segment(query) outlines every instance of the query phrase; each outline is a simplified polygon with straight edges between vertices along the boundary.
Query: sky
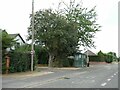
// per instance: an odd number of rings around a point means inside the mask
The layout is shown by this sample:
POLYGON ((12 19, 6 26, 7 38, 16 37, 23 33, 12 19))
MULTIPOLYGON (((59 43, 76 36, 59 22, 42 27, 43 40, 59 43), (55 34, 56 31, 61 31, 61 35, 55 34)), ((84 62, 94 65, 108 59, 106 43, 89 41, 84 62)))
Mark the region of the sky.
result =
MULTIPOLYGON (((118 56, 118 4, 119 0, 80 0, 76 0, 77 3, 79 3, 82 1, 82 7, 84 7, 90 9, 96 6, 96 11, 98 16, 97 17, 97 23, 101 26, 103 26, 99 29, 102 31, 96 33, 96 35, 94 39, 93 39, 95 42, 96 49, 92 48, 93 49, 89 49, 95 53, 96 53, 101 50, 105 53, 109 52, 110 51, 116 52, 118 56)), ((20 34, 23 38, 25 40, 28 34, 27 33, 27 28, 29 27, 30 23, 30 19, 29 17, 32 11, 32 0, 0 0, 0 27, 1 29, 5 29, 8 33, 12 34, 16 33, 20 33, 20 34)), ((35 4, 34 5, 35 11, 37 11, 40 9, 46 9, 51 7, 52 8, 56 8, 58 4, 61 1, 63 1, 68 4, 69 0, 34 0, 35 4)))

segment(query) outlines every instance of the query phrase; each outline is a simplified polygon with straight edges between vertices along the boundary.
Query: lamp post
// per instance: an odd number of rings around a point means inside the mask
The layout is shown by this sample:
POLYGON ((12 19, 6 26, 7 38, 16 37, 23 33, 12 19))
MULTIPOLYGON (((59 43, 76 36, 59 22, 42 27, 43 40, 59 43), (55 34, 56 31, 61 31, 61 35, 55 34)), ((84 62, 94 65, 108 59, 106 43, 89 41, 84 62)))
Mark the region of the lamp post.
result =
POLYGON ((31 71, 33 71, 33 66, 34 54, 34 0, 32 0, 32 37, 31 50, 31 71))

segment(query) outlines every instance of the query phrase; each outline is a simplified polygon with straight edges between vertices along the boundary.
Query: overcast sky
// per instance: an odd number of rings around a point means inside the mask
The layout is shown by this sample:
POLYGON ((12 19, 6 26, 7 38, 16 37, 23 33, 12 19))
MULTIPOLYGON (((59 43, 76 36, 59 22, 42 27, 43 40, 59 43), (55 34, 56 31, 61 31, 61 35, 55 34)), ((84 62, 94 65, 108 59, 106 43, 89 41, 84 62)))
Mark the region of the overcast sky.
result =
MULTIPOLYGON (((106 53, 107 52, 112 51, 118 53, 118 1, 120 0, 82 0, 82 1, 83 3, 83 7, 86 7, 90 9, 95 6, 96 6, 96 11, 98 15, 97 18, 97 23, 101 25, 102 26, 101 31, 96 34, 96 38, 94 39, 96 47, 96 49, 91 49, 92 51, 96 53, 97 52, 100 50, 101 50, 106 53)), ((27 31, 27 27, 28 27, 30 23, 29 15, 31 14, 32 10, 32 0, 0 0, 0 28, 3 29, 7 29, 5 30, 9 33, 20 33, 20 35, 24 38, 22 39, 26 39, 27 31)), ((59 1, 62 1, 60 0, 34 0, 35 2, 35 11, 40 10, 38 9, 43 9, 51 7, 54 8, 57 6, 59 1)), ((68 0, 62 0, 65 1, 66 3, 70 1, 68 0)), ((81 0, 75 0, 79 3, 81 0)))

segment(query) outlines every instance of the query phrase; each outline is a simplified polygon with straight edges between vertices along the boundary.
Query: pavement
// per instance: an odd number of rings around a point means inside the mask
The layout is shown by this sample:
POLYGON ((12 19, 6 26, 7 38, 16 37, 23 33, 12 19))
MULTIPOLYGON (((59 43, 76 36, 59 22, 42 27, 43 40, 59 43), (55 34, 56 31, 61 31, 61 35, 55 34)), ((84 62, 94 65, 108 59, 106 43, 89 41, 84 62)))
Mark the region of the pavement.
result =
POLYGON ((37 70, 33 71, 19 72, 15 73, 3 74, 2 77, 29 77, 36 76, 40 76, 53 73, 56 71, 61 70, 79 70, 80 68, 69 67, 59 68, 54 68, 42 67, 38 67, 37 70), (39 70, 38 71, 38 69, 39 69, 39 70))
POLYGON ((30 72, 32 71, 28 71, 26 72, 22 72, 16 73, 4 74, 1 76, 5 78, 8 77, 12 77, 16 78, 14 77, 18 78, 22 77, 21 78, 25 77, 29 77, 40 76, 53 73, 55 72, 51 72, 45 71, 47 72, 43 71, 45 72, 41 71, 41 72, 34 71, 30 72))

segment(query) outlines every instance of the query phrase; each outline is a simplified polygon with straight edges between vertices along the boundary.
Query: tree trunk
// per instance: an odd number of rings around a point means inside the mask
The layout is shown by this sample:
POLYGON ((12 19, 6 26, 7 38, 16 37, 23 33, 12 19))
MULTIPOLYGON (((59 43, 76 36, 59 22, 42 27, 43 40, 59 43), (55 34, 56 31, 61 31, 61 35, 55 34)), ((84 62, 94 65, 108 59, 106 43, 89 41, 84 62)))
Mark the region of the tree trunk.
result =
POLYGON ((51 67, 51 55, 49 53, 49 58, 48 67, 51 67))
POLYGON ((56 56, 53 61, 52 63, 53 67, 62 67, 63 66, 62 63, 63 65, 62 60, 60 57, 56 56))
POLYGON ((52 61, 53 63, 54 54, 53 56, 50 52, 49 54, 49 58, 48 67, 52 67, 52 61))
POLYGON ((54 55, 53 53, 49 53, 49 60, 48 65, 49 69, 51 67, 63 67, 63 61, 65 59, 60 56, 54 55))

